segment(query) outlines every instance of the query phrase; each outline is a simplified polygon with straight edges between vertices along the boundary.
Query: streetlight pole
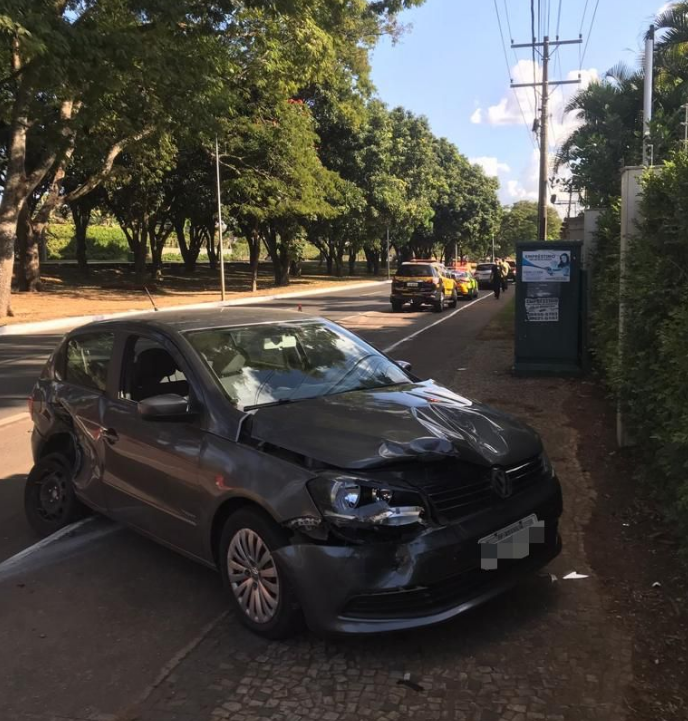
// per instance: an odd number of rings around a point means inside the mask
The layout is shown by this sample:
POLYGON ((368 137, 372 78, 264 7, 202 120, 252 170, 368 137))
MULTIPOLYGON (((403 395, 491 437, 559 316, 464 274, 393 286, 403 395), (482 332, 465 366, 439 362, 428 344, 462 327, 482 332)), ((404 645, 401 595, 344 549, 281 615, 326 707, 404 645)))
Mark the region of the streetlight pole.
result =
POLYGON ((216 134, 215 143, 216 167, 217 199, 218 205, 218 223, 219 245, 220 276, 221 282, 221 300, 224 301, 226 296, 225 287, 225 277, 222 228, 221 202, 220 179, 219 147, 217 135, 216 134))
POLYGON ((386 235, 386 262, 387 276, 387 280, 390 280, 391 275, 390 270, 390 245, 389 230, 389 226, 387 226, 386 235))
POLYGON ((492 261, 494 264, 495 256, 495 241, 494 232, 492 235, 492 261))

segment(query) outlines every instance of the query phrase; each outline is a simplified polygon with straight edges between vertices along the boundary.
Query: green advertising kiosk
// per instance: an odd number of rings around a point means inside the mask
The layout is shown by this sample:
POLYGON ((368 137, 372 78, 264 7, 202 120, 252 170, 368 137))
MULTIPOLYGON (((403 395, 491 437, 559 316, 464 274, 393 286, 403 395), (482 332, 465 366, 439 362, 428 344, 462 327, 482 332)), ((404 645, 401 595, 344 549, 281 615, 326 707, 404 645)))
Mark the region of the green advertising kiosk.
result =
POLYGON ((517 273, 515 327, 515 373, 522 375, 576 375, 582 373, 582 318, 581 265, 582 241, 546 241, 542 242, 517 242, 517 273))

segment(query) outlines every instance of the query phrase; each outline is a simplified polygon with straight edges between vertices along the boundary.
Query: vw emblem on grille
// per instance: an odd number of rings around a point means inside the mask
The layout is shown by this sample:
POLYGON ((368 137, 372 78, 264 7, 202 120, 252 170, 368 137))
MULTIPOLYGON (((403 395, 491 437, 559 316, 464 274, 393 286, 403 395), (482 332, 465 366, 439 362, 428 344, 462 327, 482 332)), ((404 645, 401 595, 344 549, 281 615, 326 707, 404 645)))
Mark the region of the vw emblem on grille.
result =
POLYGON ((498 496, 504 499, 509 498, 513 492, 513 486, 512 481, 507 474, 502 468, 493 467, 491 471, 491 484, 494 491, 498 496))

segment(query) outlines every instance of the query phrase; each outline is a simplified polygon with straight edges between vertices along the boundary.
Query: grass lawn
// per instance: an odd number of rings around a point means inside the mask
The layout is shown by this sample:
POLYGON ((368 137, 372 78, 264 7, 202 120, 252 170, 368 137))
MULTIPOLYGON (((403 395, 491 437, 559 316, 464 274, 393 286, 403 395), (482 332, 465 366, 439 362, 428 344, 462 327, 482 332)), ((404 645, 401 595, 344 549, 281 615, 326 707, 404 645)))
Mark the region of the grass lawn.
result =
MULTIPOLYGON (((21 323, 61 317, 150 309, 151 305, 144 291, 136 285, 132 266, 112 264, 91 266, 88 276, 82 276, 74 265, 45 265, 42 270, 42 291, 38 293, 12 293, 13 317, 6 319, 6 323, 21 323)), ((147 287, 158 307, 216 301, 221 300, 219 271, 212 271, 205 265, 199 265, 195 273, 185 273, 182 265, 165 265, 163 282, 157 285, 152 280, 147 287)), ((271 263, 260 263, 257 292, 289 292, 321 287, 329 287, 354 282, 381 280, 385 278, 365 275, 365 263, 360 263, 357 268, 357 275, 335 278, 325 275, 325 267, 319 268, 317 262, 303 263, 303 276, 292 279, 290 285, 275 289, 271 263)), ((227 300, 251 295, 249 267, 244 263, 225 263, 227 300)))

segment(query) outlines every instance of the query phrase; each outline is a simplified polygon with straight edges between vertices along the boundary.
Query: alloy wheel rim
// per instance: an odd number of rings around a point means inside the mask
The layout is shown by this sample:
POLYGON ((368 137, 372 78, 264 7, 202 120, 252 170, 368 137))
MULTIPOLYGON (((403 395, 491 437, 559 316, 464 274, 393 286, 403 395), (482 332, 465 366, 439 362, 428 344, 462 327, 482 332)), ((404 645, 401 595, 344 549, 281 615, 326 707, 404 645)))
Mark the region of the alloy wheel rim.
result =
POLYGON ((244 613, 253 621, 260 624, 268 623, 276 614, 280 597, 279 579, 275 563, 269 549, 260 536, 251 529, 243 528, 238 531, 231 540, 227 554, 227 567, 230 584, 235 598, 244 613))

